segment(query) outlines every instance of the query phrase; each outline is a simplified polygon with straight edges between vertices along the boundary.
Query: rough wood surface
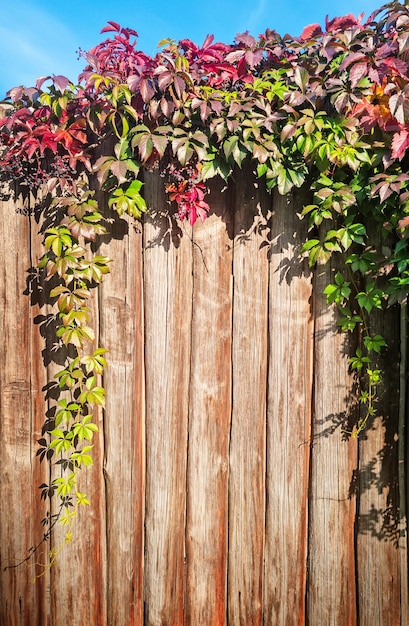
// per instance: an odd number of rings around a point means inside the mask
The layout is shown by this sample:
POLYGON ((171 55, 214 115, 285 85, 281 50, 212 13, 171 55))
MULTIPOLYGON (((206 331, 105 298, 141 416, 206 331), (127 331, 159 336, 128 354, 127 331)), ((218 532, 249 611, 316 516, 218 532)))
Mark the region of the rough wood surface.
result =
MULTIPOLYGON (((0 518, 0 626, 26 626, 49 623, 45 585, 34 586, 32 581, 35 571, 31 562, 20 566, 16 569, 12 567, 27 556, 27 550, 38 543, 42 536, 41 520, 45 517, 46 507, 39 497, 39 485, 47 479, 47 467, 39 465, 38 459, 34 460, 42 425, 43 403, 41 388, 46 381, 45 372, 42 367, 41 356, 42 342, 32 320, 38 312, 38 307, 30 308, 30 299, 22 293, 26 287, 27 271, 31 265, 31 221, 17 209, 16 205, 11 201, 0 202, 2 219, 0 229, 0 334, 1 338, 0 357, 0 433, 1 445, 0 518)), ((24 208, 20 199, 17 207, 24 208)), ((44 582, 49 582, 47 573, 44 582)))
POLYGON ((111 273, 101 286, 99 303, 100 319, 100 344, 108 350, 107 357, 109 365, 104 374, 104 384, 107 394, 107 400, 103 423, 104 449, 104 473, 106 489, 107 577, 106 585, 108 624, 140 624, 143 618, 143 587, 145 451, 144 424, 144 384, 142 244, 141 228, 130 220, 124 224, 118 220, 113 227, 111 240, 102 246, 102 253, 113 259, 111 273))
POLYGON ((13 201, 1 203, 0 252, 0 443, 2 447, 0 493, 0 626, 226 626, 407 626, 407 521, 399 510, 396 415, 399 311, 395 310, 375 321, 374 331, 387 335, 391 346, 386 358, 385 402, 379 406, 378 416, 358 441, 342 433, 353 425, 348 414, 352 384, 347 361, 351 349, 337 329, 334 314, 326 306, 322 292, 332 270, 330 265, 317 269, 314 280, 296 250, 306 225, 296 216, 306 198, 301 191, 284 198, 259 191, 250 173, 243 170, 226 193, 213 181, 210 198, 213 213, 204 224, 181 225, 163 216, 168 210, 159 173, 146 175, 144 192, 153 214, 140 223, 114 221, 112 240, 103 242, 99 251, 114 258, 111 272, 90 305, 99 343, 108 349, 109 366, 104 376, 108 405, 98 416, 100 431, 95 437, 94 466, 81 474, 82 488, 91 498, 91 507, 80 511, 72 545, 65 547, 58 564, 32 585, 33 564, 3 571, 39 540, 48 503, 40 502, 38 485, 50 479, 47 463, 39 464, 36 453, 47 406, 42 389, 52 381, 57 365, 48 340, 54 335, 46 325, 48 309, 41 307, 41 292, 25 295, 27 272, 42 254, 36 221, 16 212, 13 201))
POLYGON ((283 197, 273 193, 271 226, 269 296, 268 381, 267 411, 266 546, 264 577, 264 609, 265 618, 269 624, 304 624, 305 616, 306 572, 308 525, 308 488, 310 451, 312 395, 313 317, 311 305, 312 288, 310 272, 306 263, 299 262, 300 234, 300 224, 294 210, 297 205, 294 194, 283 197))
MULTIPOLYGON (((146 504, 145 615, 146 623, 156 626, 182 624, 184 612, 185 563, 186 474, 190 363, 192 288, 192 247, 189 229, 178 245, 164 243, 169 224, 166 218, 159 213, 152 220, 147 218, 144 232, 145 242, 144 265, 145 332, 146 425, 146 504)), ((152 175, 146 178, 146 196, 148 205, 154 210, 165 206, 162 180, 152 175)))
MULTIPOLYGON (((368 427, 359 439, 359 470, 357 484, 359 491, 357 550, 358 570, 360 574, 358 581, 358 597, 361 619, 360 626, 384 625, 397 626, 407 623, 407 569, 403 568, 399 553, 404 552, 405 558, 403 562, 407 564, 407 543, 401 539, 402 527, 399 508, 398 457, 398 379, 398 360, 393 361, 380 358, 377 363, 383 370, 382 400, 376 403, 377 417, 368 423, 368 427), (389 609, 402 604, 402 612, 389 609)), ((371 329, 372 334, 383 334, 391 351, 398 354, 399 324, 394 311, 390 310, 374 317, 371 329)))
POLYGON ((234 191, 233 302, 232 368, 232 398, 231 437, 229 453, 229 492, 228 623, 244 626, 261 625, 263 620, 263 572, 265 528, 266 424, 266 413, 268 306, 268 244, 266 230, 269 217, 270 196, 258 189, 252 177, 239 177, 234 191), (249 222, 249 212, 257 205, 257 218, 249 222))
POLYGON ((351 493, 351 482, 357 466, 357 442, 344 434, 343 429, 349 430, 348 411, 353 380, 348 371, 348 355, 352 346, 347 345, 344 334, 337 331, 335 311, 326 305, 323 290, 333 274, 329 264, 317 268, 314 289, 315 343, 314 360, 314 392, 310 496, 309 535, 308 590, 307 604, 309 624, 316 624, 356 626, 357 618, 355 551, 355 495, 351 493))
POLYGON ((186 592, 186 623, 222 626, 226 621, 227 598, 228 495, 230 418, 231 412, 232 261, 231 242, 226 231, 231 219, 228 204, 228 193, 221 194, 220 184, 212 187, 211 200, 214 213, 204 224, 198 224, 194 232, 192 338, 192 348, 189 411, 189 433, 187 481, 186 564, 187 585, 186 592))

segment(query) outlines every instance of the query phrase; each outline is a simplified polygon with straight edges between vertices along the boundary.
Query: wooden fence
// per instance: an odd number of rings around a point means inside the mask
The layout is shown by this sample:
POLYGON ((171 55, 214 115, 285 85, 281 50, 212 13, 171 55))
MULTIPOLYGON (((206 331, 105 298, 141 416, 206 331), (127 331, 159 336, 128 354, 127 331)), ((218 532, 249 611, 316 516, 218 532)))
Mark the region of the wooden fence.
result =
MULTIPOLYGON (((398 473, 399 313, 393 310, 374 323, 390 341, 384 399, 377 416, 358 440, 345 435, 355 416, 347 360, 351 347, 337 330, 335 313, 327 308, 322 292, 332 268, 324 265, 313 272, 297 256, 305 225, 297 216, 305 199, 305 191, 282 197, 259 190, 250 176, 239 177, 225 193, 216 182, 211 191, 212 216, 194 228, 169 221, 161 179, 150 173, 145 180, 145 197, 153 212, 142 224, 118 220, 113 224, 111 241, 103 243, 100 250, 114 259, 110 274, 92 300, 93 316, 100 344, 109 350, 109 366, 104 377, 108 405, 99 418, 100 433, 95 442, 95 465, 87 471, 83 490, 91 497, 91 508, 81 510, 71 545, 65 547, 57 563, 34 584, 32 565, 3 570, 28 554, 25 550, 39 541, 48 504, 40 499, 39 485, 50 480, 48 463, 39 463, 36 453, 48 404, 42 390, 51 384, 55 367, 48 329, 49 314, 29 273, 42 253, 36 214, 24 216, 12 200, 1 202, 0 277, 1 526, 0 531, 0 626, 253 626, 408 626, 408 565, 406 520, 399 506, 405 492, 398 473)), ((49 544, 36 559, 45 560, 49 544)))

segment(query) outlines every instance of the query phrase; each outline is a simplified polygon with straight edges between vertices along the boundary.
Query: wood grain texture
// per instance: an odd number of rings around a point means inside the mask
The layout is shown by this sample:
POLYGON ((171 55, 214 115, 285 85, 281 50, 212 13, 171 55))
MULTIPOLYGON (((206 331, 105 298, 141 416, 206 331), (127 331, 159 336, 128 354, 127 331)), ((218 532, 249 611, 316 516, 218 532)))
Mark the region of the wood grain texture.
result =
POLYGON ((313 362, 313 317, 311 305, 312 289, 311 274, 306 263, 299 262, 300 234, 300 224, 294 210, 297 205, 297 200, 294 194, 283 197, 274 192, 273 196, 270 243, 268 370, 266 514, 266 545, 264 579, 264 618, 268 624, 297 625, 305 624, 306 571, 308 527, 308 504, 313 362))
POLYGON ((265 524, 266 428, 266 415, 268 304, 268 268, 266 230, 271 199, 267 193, 259 190, 251 173, 246 172, 246 176, 239 176, 234 189, 233 308, 232 363, 232 402, 231 435, 229 454, 229 523, 228 582, 228 623, 246 626, 263 624, 263 576, 265 524), (253 211, 256 206, 258 211, 253 222, 253 211))
MULTIPOLYGON (((31 236, 32 226, 31 220, 20 212, 12 201, 0 202, 2 218, 0 232, 0 335, 2 339, 0 349, 0 436, 1 446, 0 521, 0 626, 32 626, 48 624, 47 594, 48 574, 36 587, 32 581, 35 573, 32 560, 17 568, 3 569, 14 565, 27 556, 29 548, 39 543, 43 534, 41 522, 46 513, 46 507, 39 497, 39 485, 47 479, 47 467, 34 460, 44 414, 44 403, 40 389, 46 381, 46 374, 41 361, 41 341, 32 319, 38 312, 38 308, 31 308, 29 298, 23 294, 29 269, 32 263, 31 236)), ((19 198, 18 208, 26 207, 19 198)))
MULTIPOLYGON (((46 461, 38 462, 39 458, 36 454, 38 450, 38 440, 42 437, 48 405, 44 395, 44 390, 49 383, 47 367, 43 366, 48 352, 43 330, 43 323, 44 319, 50 311, 50 307, 45 303, 43 291, 44 287, 44 282, 41 276, 34 277, 34 273, 27 282, 27 286, 24 297, 30 302, 31 340, 29 361, 30 365, 31 405, 34 427, 34 444, 32 450, 32 469, 33 473, 31 507, 36 513, 34 520, 41 512, 43 520, 50 511, 50 502, 42 500, 39 504, 39 484, 48 483, 50 479, 49 467, 46 461)), ((34 566, 33 574, 43 573, 37 580, 34 586, 35 592, 41 595, 42 599, 30 617, 30 624, 47 625, 51 624, 50 589, 50 572, 34 566)), ((41 217, 36 210, 29 214, 30 234, 30 268, 36 268, 44 252, 40 235, 41 217)), ((47 553, 51 546, 51 540, 42 544, 40 549, 31 562, 45 562, 47 553)), ((38 527, 33 531, 37 546, 42 537, 42 530, 38 527)))
POLYGON ((212 184, 210 199, 214 213, 203 224, 197 223, 194 230, 192 344, 189 413, 189 436, 187 478, 186 567, 186 612, 185 623, 190 625, 203 624, 210 626, 221 626, 226 623, 227 605, 227 571, 229 446, 231 407, 231 346, 232 324, 232 260, 231 241, 227 232, 231 222, 227 193, 221 193, 221 182, 212 184))
MULTIPOLYGON (((146 463, 146 546, 144 599, 146 623, 154 626, 182 624, 184 615, 185 565, 186 473, 190 362, 192 291, 192 246, 188 227, 184 237, 178 242, 165 241, 168 222, 159 212, 153 220, 147 218, 144 233, 145 362, 146 396, 146 463)), ((164 208, 165 202, 162 179, 155 173, 145 178, 145 197, 152 210, 164 208)))
POLYGON ((117 220, 113 223, 111 240, 101 245, 101 252, 114 260, 109 274, 101 285, 99 310, 100 320, 100 344, 108 350, 107 357, 110 366, 105 370, 103 382, 108 396, 104 413, 103 431, 105 444, 104 473, 106 490, 105 501, 106 512, 107 570, 106 588, 107 600, 107 623, 137 626, 143 622, 143 570, 144 536, 145 462, 144 385, 142 242, 141 228, 131 220, 124 222, 117 220))
POLYGON ((359 440, 359 465, 358 482, 359 496, 357 550, 358 570, 360 574, 358 578, 358 600, 361 619, 360 626, 380 625, 399 626, 407 623, 407 545, 402 536, 401 514, 399 510, 398 459, 398 417, 399 405, 398 382, 399 378, 398 359, 391 359, 391 354, 398 354, 399 323, 394 309, 372 316, 370 334, 382 334, 388 343, 388 351, 378 358, 378 365, 383 371, 383 384, 380 388, 381 397, 376 404, 377 413, 375 419, 369 422, 368 427, 359 440), (406 558, 400 558, 402 550, 406 558))
POLYGON ((314 363, 314 393, 310 498, 309 563, 307 606, 309 623, 316 624, 355 626, 357 621, 355 551, 355 496, 350 494, 351 481, 357 465, 357 439, 347 439, 341 429, 349 429, 347 412, 352 386, 352 378, 348 372, 348 355, 353 347, 346 343, 345 336, 336 329, 336 312, 326 305, 323 289, 331 279, 333 269, 329 265, 317 268, 314 286, 315 338, 314 363))

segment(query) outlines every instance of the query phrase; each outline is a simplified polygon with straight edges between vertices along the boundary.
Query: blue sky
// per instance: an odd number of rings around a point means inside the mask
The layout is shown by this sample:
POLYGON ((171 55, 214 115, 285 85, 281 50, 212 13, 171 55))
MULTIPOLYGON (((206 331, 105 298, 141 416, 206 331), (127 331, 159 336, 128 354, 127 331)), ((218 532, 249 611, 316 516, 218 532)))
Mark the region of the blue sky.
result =
POLYGON ((162 0, 135 0, 131 2, 99 0, 70 0, 66 3, 47 0, 9 0, 2 5, 0 27, 0 98, 4 97, 6 91, 16 85, 33 85, 37 77, 52 74, 63 74, 75 82, 84 65, 84 60, 78 61, 76 52, 79 47, 87 50, 106 38, 98 33, 109 19, 134 29, 139 33, 138 48, 153 56, 160 40, 166 38, 180 39, 187 38, 201 44, 207 34, 214 34, 218 41, 232 43, 236 34, 248 30, 256 36, 267 28, 276 29, 282 36, 286 33, 296 36, 300 34, 304 26, 313 23, 323 24, 327 13, 331 17, 352 13, 356 15, 362 12, 367 16, 383 4, 382 0, 205 0, 189 2, 162 0))

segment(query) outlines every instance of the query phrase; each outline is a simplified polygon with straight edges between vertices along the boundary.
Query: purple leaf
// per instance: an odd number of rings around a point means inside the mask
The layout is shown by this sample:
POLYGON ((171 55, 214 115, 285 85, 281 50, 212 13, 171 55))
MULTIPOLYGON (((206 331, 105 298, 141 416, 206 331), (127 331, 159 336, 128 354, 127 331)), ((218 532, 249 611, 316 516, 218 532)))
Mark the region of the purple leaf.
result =
POLYGON ((142 80, 140 76, 135 74, 129 75, 126 81, 131 91, 135 93, 141 90, 141 87, 140 87, 142 80))
POLYGON ((51 78, 51 76, 43 76, 36 79, 36 88, 40 91, 45 81, 51 78))
POLYGON ((352 68, 349 76, 352 88, 355 88, 357 84, 363 77, 367 75, 368 71, 368 66, 367 62, 363 62, 359 63, 356 63, 352 68))
POLYGON ((25 90, 22 86, 16 86, 18 87, 14 87, 7 92, 7 94, 11 99, 14 102, 20 100, 25 90))
POLYGON ((341 71, 345 69, 355 62, 365 60, 367 59, 367 57, 364 53, 360 52, 355 52, 353 53, 349 53, 345 58, 342 63, 341 62, 340 69, 341 71))
POLYGON ((252 36, 250 35, 248 31, 244 32, 246 33, 237 34, 235 38, 235 41, 239 44, 243 44, 248 47, 252 48, 256 47, 257 43, 256 39, 252 36))
POLYGON ((263 58, 263 54, 262 50, 258 50, 254 52, 249 50, 245 53, 245 58, 250 68, 252 68, 252 69, 256 66, 261 62, 263 58))
POLYGON ((225 60, 229 63, 234 63, 238 61, 243 57, 244 53, 245 52, 241 49, 237 50, 234 50, 230 52, 226 55, 225 60))
POLYGON ((70 83, 69 79, 67 77, 60 75, 54 75, 53 74, 52 79, 56 87, 62 92, 65 90, 70 83))
POLYGON ((127 165, 125 161, 113 161, 110 167, 112 173, 118 180, 119 184, 126 182, 126 176, 128 169, 127 165))
POLYGON ((334 104, 335 107, 338 113, 340 113, 345 109, 347 108, 350 103, 349 96, 348 92, 344 91, 340 93, 339 93, 336 98, 334 104))
POLYGON ((170 118, 175 108, 175 107, 174 103, 169 101, 164 97, 163 96, 160 102, 160 106, 163 113, 167 118, 170 118))

